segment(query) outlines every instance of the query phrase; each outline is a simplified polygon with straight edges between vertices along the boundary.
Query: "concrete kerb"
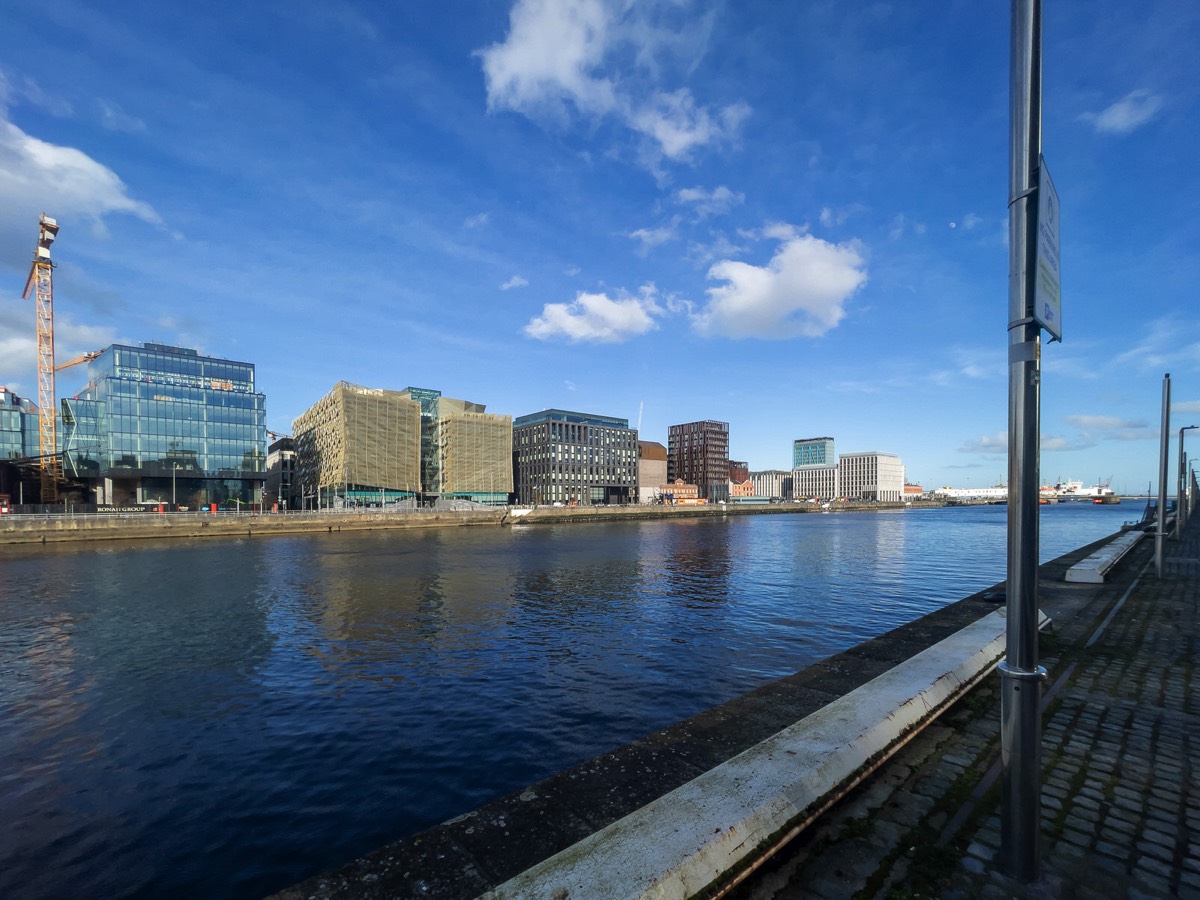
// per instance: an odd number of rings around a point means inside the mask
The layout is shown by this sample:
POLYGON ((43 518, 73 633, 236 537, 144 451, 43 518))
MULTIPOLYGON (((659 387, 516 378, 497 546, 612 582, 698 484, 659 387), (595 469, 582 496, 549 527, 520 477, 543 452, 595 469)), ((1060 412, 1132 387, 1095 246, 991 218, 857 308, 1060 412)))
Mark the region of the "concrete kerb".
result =
POLYGON ((911 733, 929 721, 992 670, 1004 653, 1006 623, 1005 610, 997 610, 744 752, 483 894, 489 900, 542 897, 601 898, 636 897, 686 898, 702 890, 740 865, 794 822, 818 814, 825 798, 902 745, 911 733))

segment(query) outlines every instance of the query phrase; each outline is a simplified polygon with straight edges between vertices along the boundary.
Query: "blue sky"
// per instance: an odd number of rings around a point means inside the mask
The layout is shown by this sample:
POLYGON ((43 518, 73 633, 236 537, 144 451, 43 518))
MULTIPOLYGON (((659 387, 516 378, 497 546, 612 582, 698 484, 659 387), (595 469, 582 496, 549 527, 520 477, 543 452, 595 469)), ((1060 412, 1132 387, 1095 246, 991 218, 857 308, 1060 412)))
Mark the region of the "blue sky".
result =
MULTIPOLYGON (((377 388, 432 387, 516 417, 551 406, 630 418, 646 438, 665 442, 668 424, 708 418, 730 422, 731 455, 757 468, 787 468, 793 438, 833 435, 839 451, 894 451, 922 485, 989 485, 1006 476, 1007 378, 1008 2, 905 3, 534 0, 415 2, 214 2, 185 10, 177 4, 6 3, 0 38, 0 384, 36 399, 34 305, 21 297, 41 210, 59 218, 55 293, 58 360, 117 342, 161 341, 255 363, 271 430, 289 433, 293 419, 342 379, 377 388)), ((1116 489, 1139 493, 1156 479, 1162 374, 1173 373, 1173 428, 1200 422, 1199 179, 1200 7, 1189 1, 1045 3, 1044 150, 1061 200, 1064 342, 1043 347, 1042 480, 1112 478, 1116 489)), ((59 395, 79 389, 82 367, 59 373, 59 395)))

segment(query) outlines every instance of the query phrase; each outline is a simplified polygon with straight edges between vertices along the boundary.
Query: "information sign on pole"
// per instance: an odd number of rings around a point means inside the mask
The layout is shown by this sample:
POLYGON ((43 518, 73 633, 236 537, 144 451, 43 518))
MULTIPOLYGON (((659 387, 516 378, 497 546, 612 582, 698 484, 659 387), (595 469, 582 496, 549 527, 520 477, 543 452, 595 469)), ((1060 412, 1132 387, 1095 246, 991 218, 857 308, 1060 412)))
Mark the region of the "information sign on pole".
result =
POLYGON ((1038 186, 1035 294, 1034 299, 1034 320, 1049 332, 1054 339, 1062 341, 1060 279, 1059 200, 1043 158, 1039 157, 1038 186))

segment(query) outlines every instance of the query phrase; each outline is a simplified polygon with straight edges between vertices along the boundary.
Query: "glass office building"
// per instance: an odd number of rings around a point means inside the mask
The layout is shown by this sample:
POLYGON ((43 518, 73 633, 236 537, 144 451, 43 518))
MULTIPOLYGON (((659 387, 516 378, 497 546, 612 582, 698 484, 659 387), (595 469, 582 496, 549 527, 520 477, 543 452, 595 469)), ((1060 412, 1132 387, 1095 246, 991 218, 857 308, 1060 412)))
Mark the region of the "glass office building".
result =
POLYGON ((39 452, 38 417, 36 406, 30 401, 18 396, 4 387, 0 387, 0 460, 27 458, 37 456, 39 452))
POLYGON ((838 464, 834 449, 834 439, 830 437, 816 437, 805 439, 798 439, 793 442, 793 468, 812 465, 819 466, 832 466, 838 464))
POLYGON ((61 437, 66 477, 87 481, 97 503, 117 505, 172 504, 194 508, 214 503, 233 508, 260 502, 265 470, 265 397, 256 391, 254 364, 203 356, 191 349, 146 342, 142 347, 111 345, 88 365, 88 385, 73 398, 63 400, 61 437))

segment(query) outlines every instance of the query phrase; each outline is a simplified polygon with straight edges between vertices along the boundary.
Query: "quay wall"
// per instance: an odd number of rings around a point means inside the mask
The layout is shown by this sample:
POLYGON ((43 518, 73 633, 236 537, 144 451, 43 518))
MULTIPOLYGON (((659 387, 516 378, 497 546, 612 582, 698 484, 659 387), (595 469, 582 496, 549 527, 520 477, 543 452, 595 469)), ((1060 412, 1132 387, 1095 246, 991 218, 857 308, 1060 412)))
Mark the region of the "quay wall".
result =
MULTIPOLYGON (((339 511, 271 513, 106 513, 31 515, 16 515, 0 518, 0 545, 39 544, 80 541, 135 540, 180 538, 255 537, 290 534, 311 534, 441 527, 525 525, 646 519, 709 518, 734 515, 815 513, 825 511, 813 504, 786 503, 757 506, 678 506, 540 507, 529 510, 507 508, 443 509, 433 508, 401 511, 339 511)), ((833 506, 832 511, 858 511, 902 508, 902 504, 844 503, 833 506)), ((919 505, 940 506, 940 502, 919 505)))

